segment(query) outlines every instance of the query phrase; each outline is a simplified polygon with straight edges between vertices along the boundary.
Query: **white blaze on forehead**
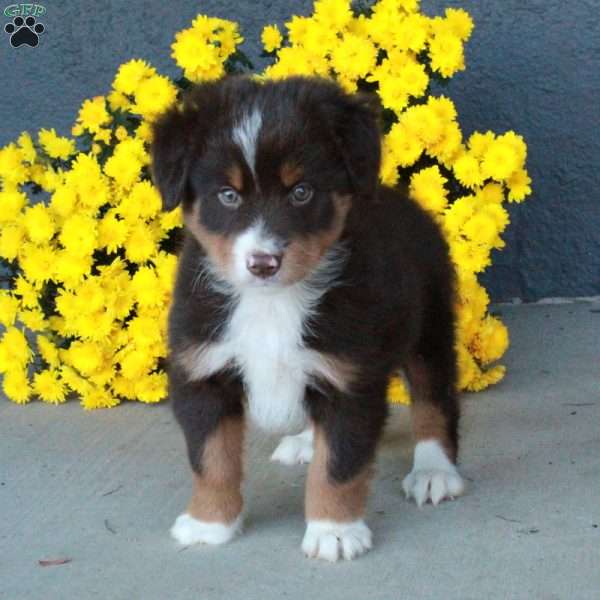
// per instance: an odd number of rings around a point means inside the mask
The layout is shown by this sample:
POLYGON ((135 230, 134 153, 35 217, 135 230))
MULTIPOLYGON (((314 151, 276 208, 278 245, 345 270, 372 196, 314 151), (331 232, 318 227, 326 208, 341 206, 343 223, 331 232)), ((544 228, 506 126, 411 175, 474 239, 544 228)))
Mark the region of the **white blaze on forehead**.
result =
POLYGON ((255 176, 255 166, 257 142, 259 132, 262 125, 262 115, 258 107, 254 107, 250 111, 243 114, 234 127, 232 131, 232 140, 239 146, 248 165, 255 176))

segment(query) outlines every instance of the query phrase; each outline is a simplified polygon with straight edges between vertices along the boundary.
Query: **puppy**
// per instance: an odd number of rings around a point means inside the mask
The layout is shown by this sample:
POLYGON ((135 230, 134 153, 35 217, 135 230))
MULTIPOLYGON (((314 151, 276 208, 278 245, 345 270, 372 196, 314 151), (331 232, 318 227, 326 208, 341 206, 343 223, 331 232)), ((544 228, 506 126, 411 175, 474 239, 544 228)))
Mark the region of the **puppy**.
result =
POLYGON ((306 531, 302 545, 305 555, 331 560, 351 559, 371 549, 371 532, 363 520, 376 449, 387 415, 386 389, 391 375, 403 368, 411 388, 413 429, 416 440, 413 469, 403 482, 405 493, 420 505, 429 500, 434 504, 462 493, 463 483, 456 469, 459 411, 456 392, 456 360, 454 346, 453 275, 446 243, 432 218, 402 193, 379 184, 380 136, 375 112, 363 96, 346 94, 331 81, 303 77, 263 83, 240 76, 196 86, 188 92, 181 107, 171 109, 155 123, 152 151, 153 174, 167 211, 182 205, 186 233, 180 258, 169 324, 169 392, 177 420, 184 431, 195 487, 187 511, 177 519, 171 533, 181 544, 218 544, 230 540, 240 528, 243 436, 246 418, 268 431, 308 430, 285 438, 273 457, 287 463, 311 460, 306 485, 306 531))

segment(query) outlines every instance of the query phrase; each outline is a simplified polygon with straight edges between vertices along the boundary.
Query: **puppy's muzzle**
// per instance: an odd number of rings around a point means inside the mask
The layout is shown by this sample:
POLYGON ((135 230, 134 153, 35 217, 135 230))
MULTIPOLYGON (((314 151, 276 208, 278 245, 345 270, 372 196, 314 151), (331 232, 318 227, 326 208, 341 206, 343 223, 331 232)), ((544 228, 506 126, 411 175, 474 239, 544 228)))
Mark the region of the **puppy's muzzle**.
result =
POLYGON ((282 258, 281 254, 254 253, 249 255, 246 261, 247 269, 254 275, 261 278, 266 279, 276 274, 280 269, 282 258))

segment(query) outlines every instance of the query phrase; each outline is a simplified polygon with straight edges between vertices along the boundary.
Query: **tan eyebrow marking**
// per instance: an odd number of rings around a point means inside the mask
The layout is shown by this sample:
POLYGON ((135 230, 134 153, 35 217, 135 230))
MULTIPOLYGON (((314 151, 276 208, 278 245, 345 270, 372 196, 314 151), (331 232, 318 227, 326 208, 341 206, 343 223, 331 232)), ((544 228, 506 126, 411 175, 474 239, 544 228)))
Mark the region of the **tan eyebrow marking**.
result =
POLYGON ((225 173, 228 179, 229 184, 234 188, 239 191, 241 191, 243 187, 243 174, 241 169, 239 165, 234 163, 227 169, 225 173))
POLYGON ((290 187, 299 182, 303 175, 304 171, 303 167, 294 163, 285 162, 281 167, 280 172, 280 178, 282 182, 285 187, 290 187))

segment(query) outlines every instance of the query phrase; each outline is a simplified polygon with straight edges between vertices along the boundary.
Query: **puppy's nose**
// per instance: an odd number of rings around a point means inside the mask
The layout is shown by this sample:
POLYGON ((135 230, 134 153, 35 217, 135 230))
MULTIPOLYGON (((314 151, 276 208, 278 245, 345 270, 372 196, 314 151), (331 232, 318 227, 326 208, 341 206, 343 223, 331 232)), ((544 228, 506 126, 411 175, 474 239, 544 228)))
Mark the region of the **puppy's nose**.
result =
POLYGON ((262 278, 268 278, 277 273, 281 265, 282 255, 278 253, 278 255, 262 253, 254 253, 249 255, 246 262, 247 268, 253 275, 262 278))

